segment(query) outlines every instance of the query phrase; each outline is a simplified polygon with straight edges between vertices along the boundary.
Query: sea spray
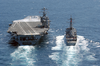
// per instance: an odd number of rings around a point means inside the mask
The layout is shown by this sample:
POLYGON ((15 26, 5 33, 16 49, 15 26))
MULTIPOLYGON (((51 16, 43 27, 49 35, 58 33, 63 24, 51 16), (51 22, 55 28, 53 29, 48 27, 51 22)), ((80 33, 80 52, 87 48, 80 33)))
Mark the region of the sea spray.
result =
POLYGON ((34 52, 35 53, 35 52, 34 49, 35 51, 35 47, 33 46, 20 46, 11 54, 12 60, 12 64, 13 66, 16 65, 34 65, 35 61, 34 58, 35 58, 35 54, 34 55, 34 56, 30 54, 32 54, 34 52))
POLYGON ((66 66, 72 66, 70 65, 74 66, 78 66, 78 65, 80 62, 85 60, 90 61, 97 61, 97 60, 94 56, 96 55, 94 53, 90 52, 90 48, 88 48, 89 44, 89 42, 92 42, 87 40, 83 37, 85 36, 79 36, 78 34, 76 46, 66 46, 66 44, 64 42, 64 35, 61 36, 57 36, 56 39, 55 43, 56 41, 56 45, 57 46, 50 48, 56 52, 53 52, 50 56, 49 54, 49 58, 50 58, 55 61, 56 61, 57 65, 66 66), (59 51, 58 51, 56 50, 61 50, 59 51), (59 52, 61 51, 62 51, 63 52, 59 52))

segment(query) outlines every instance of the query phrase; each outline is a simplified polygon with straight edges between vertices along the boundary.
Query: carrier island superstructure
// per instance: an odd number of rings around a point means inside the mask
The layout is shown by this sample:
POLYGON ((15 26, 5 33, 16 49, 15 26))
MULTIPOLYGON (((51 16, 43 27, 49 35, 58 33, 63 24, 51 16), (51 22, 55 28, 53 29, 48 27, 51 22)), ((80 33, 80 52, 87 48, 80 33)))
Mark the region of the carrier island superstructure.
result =
POLYGON ((76 29, 72 27, 72 18, 70 18, 70 27, 66 29, 66 33, 65 38, 66 36, 66 42, 67 46, 75 46, 75 45, 77 41, 77 34, 76 29))
POLYGON ((49 18, 46 16, 46 12, 44 12, 48 9, 44 8, 42 9, 43 11, 43 16, 27 16, 26 18, 18 20, 14 20, 12 24, 9 25, 9 28, 7 32, 11 34, 12 36, 11 41, 15 41, 16 42, 20 45, 34 45, 39 41, 41 37, 47 34, 48 34, 48 33, 50 22, 49 18))

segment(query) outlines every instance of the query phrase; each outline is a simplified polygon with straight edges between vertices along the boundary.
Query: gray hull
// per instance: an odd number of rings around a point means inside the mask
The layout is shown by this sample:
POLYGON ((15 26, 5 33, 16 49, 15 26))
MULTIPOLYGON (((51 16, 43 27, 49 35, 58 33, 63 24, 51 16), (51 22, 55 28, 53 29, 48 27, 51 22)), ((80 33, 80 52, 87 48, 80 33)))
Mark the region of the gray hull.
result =
POLYGON ((44 12, 43 11, 43 16, 42 17, 40 16, 29 16, 23 19, 18 20, 14 20, 12 24, 10 24, 10 26, 7 32, 11 34, 12 36, 11 40, 13 40, 17 42, 18 44, 23 45, 35 45, 40 39, 40 38, 48 33, 50 21, 48 17, 47 17, 45 12, 45 8, 43 8, 44 12))
POLYGON ((73 39, 75 40, 71 39, 66 38, 66 37, 65 35, 65 40, 66 46, 75 46, 77 42, 77 39, 73 39))
POLYGON ((72 27, 72 18, 70 18, 70 28, 68 28, 66 29, 66 33, 65 38, 67 47, 68 46, 75 46, 77 41, 77 36, 76 29, 72 27))

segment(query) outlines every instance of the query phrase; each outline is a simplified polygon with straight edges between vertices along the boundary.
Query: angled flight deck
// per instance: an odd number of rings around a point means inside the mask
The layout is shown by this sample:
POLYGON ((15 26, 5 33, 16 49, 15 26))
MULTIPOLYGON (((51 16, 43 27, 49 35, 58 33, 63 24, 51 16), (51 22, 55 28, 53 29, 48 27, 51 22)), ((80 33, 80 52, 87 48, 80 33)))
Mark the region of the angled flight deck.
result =
POLYGON ((8 25, 10 26, 7 32, 11 34, 12 36, 11 41, 17 42, 22 45, 24 44, 25 45, 33 45, 37 43, 41 37, 47 34, 48 34, 48 33, 50 22, 49 18, 46 16, 46 14, 45 10, 48 10, 45 8, 41 9, 43 10, 43 16, 42 17, 40 16, 27 16, 26 18, 18 20, 14 20, 12 24, 8 25))
POLYGON ((46 32, 49 28, 43 28, 41 20, 42 19, 38 16, 29 16, 21 20, 17 20, 13 21, 13 25, 12 23, 11 28, 10 26, 7 32, 16 32, 18 36, 19 35, 29 35, 42 34, 42 32, 46 32))

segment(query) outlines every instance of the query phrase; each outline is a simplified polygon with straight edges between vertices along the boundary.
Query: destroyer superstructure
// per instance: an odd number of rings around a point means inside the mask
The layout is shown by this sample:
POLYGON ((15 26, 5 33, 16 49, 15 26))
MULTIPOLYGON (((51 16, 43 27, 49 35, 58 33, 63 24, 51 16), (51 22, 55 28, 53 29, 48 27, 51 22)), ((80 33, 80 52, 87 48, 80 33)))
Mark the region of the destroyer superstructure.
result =
POLYGON ((70 45, 74 46, 75 46, 75 45, 77 41, 77 36, 76 29, 72 27, 72 18, 70 18, 70 28, 68 28, 66 29, 66 33, 65 38, 66 36, 66 42, 68 46, 72 46, 70 45))
POLYGON ((43 16, 42 17, 40 16, 27 16, 26 18, 18 20, 14 20, 12 24, 10 24, 10 26, 7 32, 11 34, 12 36, 11 41, 19 42, 18 43, 18 44, 23 45, 33 45, 37 43, 41 37, 45 35, 45 33, 46 35, 49 29, 49 26, 50 22, 49 24, 50 21, 48 17, 46 15, 46 11, 45 13, 46 8, 41 9, 43 10, 43 16))

